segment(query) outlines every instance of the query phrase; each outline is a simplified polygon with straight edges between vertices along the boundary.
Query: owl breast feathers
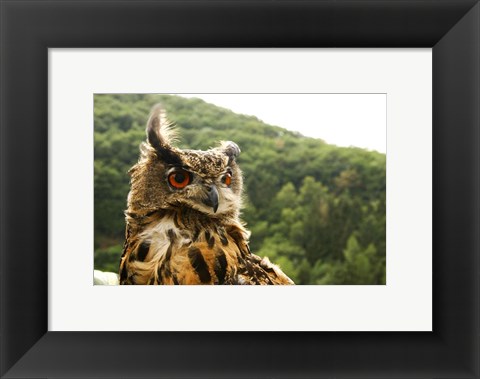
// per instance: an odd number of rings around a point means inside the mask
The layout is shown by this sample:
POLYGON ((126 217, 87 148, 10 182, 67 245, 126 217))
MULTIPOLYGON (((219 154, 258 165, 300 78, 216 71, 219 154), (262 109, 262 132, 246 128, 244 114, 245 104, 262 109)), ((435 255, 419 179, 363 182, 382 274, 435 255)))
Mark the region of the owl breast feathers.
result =
POLYGON ((173 146, 173 130, 160 105, 152 109, 147 125, 147 141, 141 145, 141 154, 138 163, 131 168, 131 188, 128 198, 128 207, 126 211, 126 237, 120 265, 120 284, 294 284, 292 280, 266 258, 261 258, 251 253, 248 244, 249 233, 244 227, 239 217, 241 207, 242 187, 242 174, 236 160, 240 153, 239 147, 234 142, 222 142, 219 146, 206 151, 179 149, 173 146))

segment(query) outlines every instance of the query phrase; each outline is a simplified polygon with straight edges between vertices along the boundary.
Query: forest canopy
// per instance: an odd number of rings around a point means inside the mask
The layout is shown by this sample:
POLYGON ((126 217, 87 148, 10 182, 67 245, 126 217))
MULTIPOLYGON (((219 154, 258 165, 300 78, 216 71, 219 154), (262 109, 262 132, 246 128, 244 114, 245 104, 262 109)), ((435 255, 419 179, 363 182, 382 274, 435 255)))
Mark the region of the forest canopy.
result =
POLYGON ((340 147, 265 123, 253 116, 241 115, 195 98, 189 99, 174 95, 100 94, 94 96, 94 245, 95 269, 117 272, 124 238, 126 200, 129 189, 129 177, 127 172, 138 160, 140 143, 145 140, 145 124, 153 104, 162 103, 170 120, 174 122, 179 136, 178 147, 205 150, 222 140, 235 141, 243 151, 237 160, 244 175, 244 206, 242 217, 251 233, 250 248, 255 254, 268 257, 277 264, 298 284, 386 284, 386 154, 353 147, 340 147))

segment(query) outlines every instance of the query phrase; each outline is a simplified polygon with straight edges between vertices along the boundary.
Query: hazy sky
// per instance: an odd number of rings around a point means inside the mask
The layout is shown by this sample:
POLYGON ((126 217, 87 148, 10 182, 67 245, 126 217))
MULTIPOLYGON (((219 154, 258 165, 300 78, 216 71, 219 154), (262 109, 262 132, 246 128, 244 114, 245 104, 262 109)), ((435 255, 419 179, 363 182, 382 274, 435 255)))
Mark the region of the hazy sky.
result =
POLYGON ((303 135, 322 139, 328 143, 340 146, 355 146, 386 153, 386 94, 380 94, 190 94, 178 94, 184 97, 197 97, 218 106, 230 109, 236 113, 253 115, 266 123, 299 132, 303 135))

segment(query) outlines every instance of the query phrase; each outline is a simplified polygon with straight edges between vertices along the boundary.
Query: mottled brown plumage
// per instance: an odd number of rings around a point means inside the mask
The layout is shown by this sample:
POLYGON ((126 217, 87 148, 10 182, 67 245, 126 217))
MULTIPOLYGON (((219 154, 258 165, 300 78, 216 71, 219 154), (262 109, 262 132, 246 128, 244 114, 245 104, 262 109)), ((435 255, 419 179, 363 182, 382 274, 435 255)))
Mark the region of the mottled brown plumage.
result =
POLYGON ((120 265, 120 284, 294 284, 276 265, 265 258, 261 258, 251 253, 248 246, 249 233, 239 219, 243 181, 241 172, 236 162, 240 150, 234 142, 223 142, 217 147, 206 151, 182 150, 172 146, 172 130, 160 106, 155 106, 147 123, 147 141, 142 144, 139 162, 131 170, 131 190, 128 197, 128 208, 126 212, 126 238, 120 265))

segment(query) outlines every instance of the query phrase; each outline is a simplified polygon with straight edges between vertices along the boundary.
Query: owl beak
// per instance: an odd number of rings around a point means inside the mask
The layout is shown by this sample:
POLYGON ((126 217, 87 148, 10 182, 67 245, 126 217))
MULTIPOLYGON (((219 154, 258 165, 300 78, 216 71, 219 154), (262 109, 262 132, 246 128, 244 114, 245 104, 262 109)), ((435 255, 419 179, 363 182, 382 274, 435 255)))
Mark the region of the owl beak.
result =
POLYGON ((213 185, 209 187, 208 192, 208 197, 204 200, 204 204, 213 208, 215 214, 218 208, 218 200, 219 198, 218 191, 215 185, 213 185))

